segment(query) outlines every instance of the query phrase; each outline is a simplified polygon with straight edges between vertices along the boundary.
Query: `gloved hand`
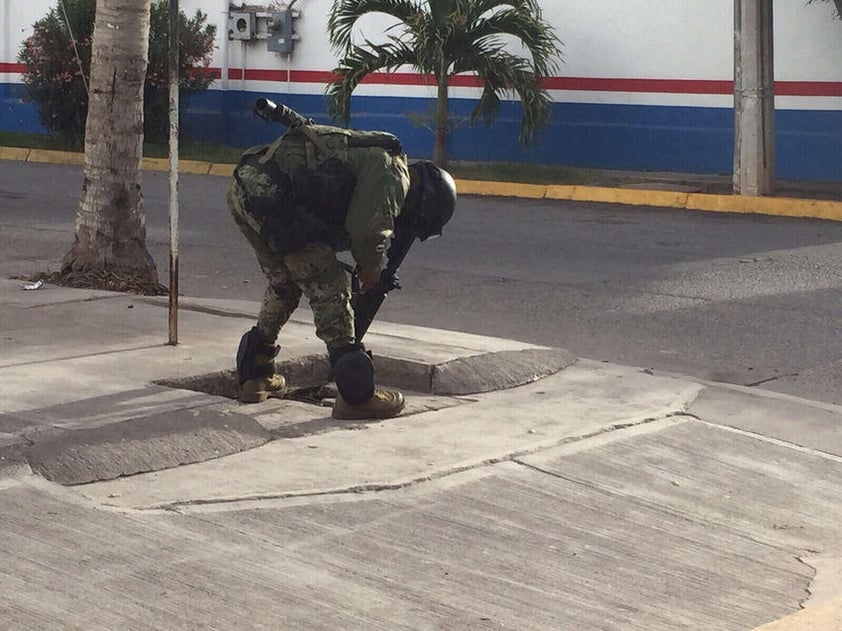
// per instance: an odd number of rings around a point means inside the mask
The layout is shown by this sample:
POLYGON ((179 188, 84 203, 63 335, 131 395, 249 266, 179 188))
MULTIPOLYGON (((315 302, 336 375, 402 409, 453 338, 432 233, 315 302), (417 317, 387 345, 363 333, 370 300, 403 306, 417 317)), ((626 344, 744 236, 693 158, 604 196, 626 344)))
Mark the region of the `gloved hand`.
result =
POLYGON ((363 268, 358 268, 357 273, 360 283, 360 290, 364 293, 371 289, 379 281, 381 274, 381 268, 379 267, 367 269, 363 268))

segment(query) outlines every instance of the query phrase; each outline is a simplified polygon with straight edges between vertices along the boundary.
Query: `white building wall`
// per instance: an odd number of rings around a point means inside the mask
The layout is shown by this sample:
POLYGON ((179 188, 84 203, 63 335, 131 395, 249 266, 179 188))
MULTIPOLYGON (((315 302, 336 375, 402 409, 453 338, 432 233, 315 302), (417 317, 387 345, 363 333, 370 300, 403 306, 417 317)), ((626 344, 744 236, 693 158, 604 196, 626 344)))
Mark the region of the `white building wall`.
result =
MULTIPOLYGON (((590 0, 586 2, 546 0, 542 9, 546 20, 553 24, 564 45, 564 59, 559 74, 563 77, 706 80, 730 81, 733 75, 733 0, 590 0)), ((775 1, 775 68, 777 81, 842 81, 842 22, 832 19, 832 4, 806 5, 805 0, 779 0, 775 1)), ((212 65, 223 69, 226 59, 230 68, 287 70, 288 59, 266 51, 264 42, 226 41, 228 0, 180 0, 181 10, 189 14, 200 8, 219 29, 218 45, 212 65)), ((303 16, 295 22, 300 39, 290 62, 293 70, 326 71, 335 66, 336 58, 327 44, 326 23, 332 0, 298 0, 294 6, 303 16)), ((56 0, 0 0, 0 63, 13 64, 23 41, 32 31, 32 24, 56 4, 56 0)), ((596 102, 641 102, 642 96, 633 97, 610 89, 593 95, 586 90, 569 95, 566 90, 553 93, 557 101, 582 101, 590 97, 596 102)), ((375 39, 389 20, 372 16, 364 22, 363 34, 375 39)), ((680 98, 663 97, 664 104, 712 105, 710 98, 700 96, 680 98)), ((837 98, 812 104, 835 109, 842 108, 837 98)), ((266 86, 240 83, 233 87, 259 90, 266 86)), ((808 103, 787 103, 785 98, 778 106, 804 106, 808 103)), ((297 85, 289 89, 311 91, 313 86, 297 85)), ((379 94, 382 89, 363 86, 361 90, 379 94)), ((397 91, 410 95, 414 89, 406 86, 397 91)), ((727 100, 715 99, 723 106, 731 105, 727 100)))
MULTIPOLYGON (((548 82, 552 96, 560 108, 582 105, 593 116, 592 106, 605 106, 592 121, 581 121, 566 108, 554 121, 566 138, 581 124, 581 142, 590 142, 592 131, 610 121, 614 106, 642 106, 652 108, 652 116, 641 124, 653 130, 643 141, 661 142, 662 107, 691 108, 723 112, 733 107, 733 0, 543 0, 543 13, 563 42, 564 59, 557 76, 548 82)), ((774 0, 775 39, 776 110, 805 113, 803 118, 789 119, 805 142, 817 134, 822 137, 822 151, 830 155, 842 146, 839 118, 828 118, 820 113, 842 112, 842 21, 833 19, 833 3, 807 4, 807 0, 774 0)), ((302 14, 295 24, 299 39, 291 58, 266 51, 265 39, 244 43, 227 39, 229 0, 181 0, 180 9, 189 15, 201 8, 219 30, 212 65, 224 73, 211 89, 274 95, 322 95, 336 57, 328 45, 326 27, 332 0, 297 0, 293 8, 302 14)), ((32 31, 32 24, 59 0, 0 0, 0 96, 9 111, 9 90, 2 92, 3 84, 19 84, 21 66, 15 61, 22 42, 32 31)), ((361 97, 434 97, 434 90, 409 68, 360 86, 354 93, 361 97)), ((675 143, 688 142, 687 153, 711 150, 696 133, 695 140, 680 134, 696 125, 693 120, 666 123, 676 125, 675 143)), ((390 22, 382 16, 369 16, 362 24, 362 34, 376 40, 390 22)), ((479 93, 476 87, 453 86, 451 96, 473 98, 479 93)), ((787 155, 810 145, 790 144, 779 153, 779 160, 786 165, 787 155)), ((12 117, 0 112, 0 129, 6 129, 12 117)), ((722 155, 717 162, 726 166, 731 158, 722 155)), ((718 117, 720 135, 727 119, 718 117)), ((728 144, 720 140, 718 153, 728 144)))

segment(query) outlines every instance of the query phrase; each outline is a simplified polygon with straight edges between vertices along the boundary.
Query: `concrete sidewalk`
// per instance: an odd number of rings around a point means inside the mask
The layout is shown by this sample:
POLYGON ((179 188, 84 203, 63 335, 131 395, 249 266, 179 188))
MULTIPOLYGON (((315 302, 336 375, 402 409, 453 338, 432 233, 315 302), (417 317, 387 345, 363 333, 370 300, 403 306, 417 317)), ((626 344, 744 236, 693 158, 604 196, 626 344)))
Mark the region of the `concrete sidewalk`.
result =
MULTIPOLYGON (((229 398, 234 348, 257 312, 258 304, 182 299, 179 346, 166 346, 167 310, 165 300, 49 286, 26 292, 19 281, 0 280, 0 532, 0 621, 9 629, 204 629, 751 629, 770 622, 769 630, 842 629, 842 502, 842 409, 832 405, 575 358, 563 350, 445 331, 375 322, 367 342, 377 358, 380 380, 410 389, 408 410, 395 420, 367 423, 337 423, 322 405, 281 399, 246 407, 229 398)), ((305 311, 283 330, 281 362, 299 386, 324 378, 324 352, 305 311)))

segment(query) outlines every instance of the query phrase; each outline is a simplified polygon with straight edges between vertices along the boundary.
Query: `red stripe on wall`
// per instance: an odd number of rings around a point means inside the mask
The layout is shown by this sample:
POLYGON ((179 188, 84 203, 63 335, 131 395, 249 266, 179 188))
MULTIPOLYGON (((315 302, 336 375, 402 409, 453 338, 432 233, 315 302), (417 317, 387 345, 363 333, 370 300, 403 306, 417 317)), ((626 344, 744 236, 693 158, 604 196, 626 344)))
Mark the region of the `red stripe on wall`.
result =
POLYGON ((817 82, 797 81, 775 82, 775 94, 779 96, 815 96, 838 97, 842 96, 842 82, 817 82))
MULTIPOLYGON (((683 94, 731 95, 733 91, 733 82, 729 80, 614 78, 573 77, 552 77, 544 80, 544 87, 551 90, 683 94)), ((330 71, 285 70, 263 69, 245 69, 245 80, 324 84, 329 83, 335 75, 330 71)), ((781 96, 822 97, 842 97, 842 82, 816 81, 776 81, 775 94, 781 96)), ((366 77, 362 83, 370 85, 424 86, 434 85, 433 78, 417 73, 375 73, 366 77)), ((452 78, 450 85, 454 87, 482 87, 479 78, 471 75, 459 75, 452 78)), ((24 65, 13 62, 0 62, 0 73, 24 73, 24 65)), ((243 80, 243 69, 230 68, 227 77, 232 80, 243 80)), ((208 69, 218 77, 222 74, 219 68, 208 69)))
POLYGON ((733 94, 733 82, 726 80, 700 80, 664 79, 607 78, 553 77, 545 80, 544 85, 547 89, 562 90, 625 92, 668 93, 693 94, 733 94))
MULTIPOLYGON (((591 91, 649 93, 728 95, 733 94, 733 82, 728 80, 668 79, 602 78, 574 77, 552 77, 546 79, 543 84, 546 89, 562 91, 591 91)), ((842 82, 804 81, 776 81, 775 91, 778 96, 834 97, 842 96, 842 82)), ((432 77, 414 73, 375 73, 366 77, 361 83, 372 85, 430 86, 435 84, 432 77)), ((334 74, 329 71, 293 71, 289 79, 294 83, 307 83, 326 84, 333 80, 334 74)), ((246 79, 274 81, 287 81, 287 71, 268 71, 246 70, 246 79)), ((454 87, 481 87, 481 81, 474 75, 459 75, 451 79, 450 85, 454 87)), ((231 69, 228 77, 232 79, 242 79, 242 70, 231 69)))
MULTIPOLYGON (((551 90, 686 94, 731 95, 733 91, 733 81, 727 80, 671 79, 600 78, 578 77, 552 77, 544 80, 544 87, 551 90)), ((842 82, 806 81, 776 81, 775 86, 776 94, 780 96, 829 97, 842 96, 842 82)), ((362 83, 372 85, 434 86, 433 77, 418 74, 420 73, 375 73, 366 77, 362 83)), ((311 83, 324 85, 332 81, 334 74, 329 71, 310 71, 292 70, 289 80, 294 83, 311 83)), ((288 78, 286 70, 246 70, 246 79, 286 82, 288 78)), ((454 87, 481 87, 481 83, 475 75, 459 75, 451 79, 450 85, 454 87)), ((229 79, 242 79, 242 69, 229 69, 229 79)))

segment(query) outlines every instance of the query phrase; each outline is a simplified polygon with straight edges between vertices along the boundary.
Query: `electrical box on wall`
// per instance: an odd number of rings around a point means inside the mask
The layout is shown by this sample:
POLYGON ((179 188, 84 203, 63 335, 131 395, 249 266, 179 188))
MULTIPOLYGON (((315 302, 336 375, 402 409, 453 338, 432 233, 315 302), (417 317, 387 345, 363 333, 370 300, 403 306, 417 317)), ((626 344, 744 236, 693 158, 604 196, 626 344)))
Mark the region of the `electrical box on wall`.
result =
POLYGON ((254 38, 256 34, 256 23, 255 14, 251 12, 231 12, 229 20, 229 39, 240 40, 250 40, 254 38))
POLYGON ((284 8, 277 11, 271 12, 267 20, 267 50, 272 52, 283 53, 292 53, 294 44, 293 25, 293 11, 288 8, 284 8))

